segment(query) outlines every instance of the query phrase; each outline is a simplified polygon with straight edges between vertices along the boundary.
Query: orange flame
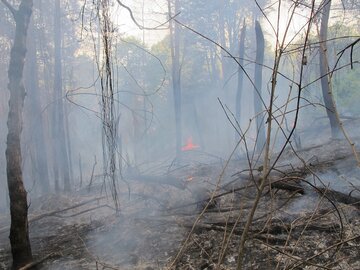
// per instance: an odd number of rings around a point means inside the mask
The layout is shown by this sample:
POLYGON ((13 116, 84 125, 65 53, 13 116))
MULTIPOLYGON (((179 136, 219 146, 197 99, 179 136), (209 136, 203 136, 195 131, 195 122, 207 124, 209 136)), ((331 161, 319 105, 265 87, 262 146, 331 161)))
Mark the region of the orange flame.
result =
POLYGON ((188 151, 193 150, 199 148, 199 145, 194 144, 192 141, 192 137, 189 137, 187 140, 186 145, 181 148, 182 151, 188 151))

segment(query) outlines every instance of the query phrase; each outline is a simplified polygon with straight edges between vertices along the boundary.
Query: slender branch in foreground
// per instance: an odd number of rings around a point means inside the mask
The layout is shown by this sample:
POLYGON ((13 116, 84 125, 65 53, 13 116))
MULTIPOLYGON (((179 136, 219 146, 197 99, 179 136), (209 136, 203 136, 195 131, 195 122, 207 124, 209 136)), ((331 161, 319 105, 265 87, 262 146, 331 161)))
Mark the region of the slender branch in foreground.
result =
POLYGON ((14 17, 16 20, 17 13, 18 11, 6 0, 1 0, 3 4, 7 7, 14 17))
POLYGON ((171 20, 175 18, 175 17, 179 15, 179 13, 174 15, 174 16, 169 18, 169 19, 162 23, 154 27, 146 27, 143 25, 142 25, 136 20, 130 7, 126 5, 119 0, 116 0, 119 5, 124 8, 128 11, 130 16, 132 20, 135 24, 140 30, 164 30, 169 28, 167 27, 162 27, 165 25, 171 20))

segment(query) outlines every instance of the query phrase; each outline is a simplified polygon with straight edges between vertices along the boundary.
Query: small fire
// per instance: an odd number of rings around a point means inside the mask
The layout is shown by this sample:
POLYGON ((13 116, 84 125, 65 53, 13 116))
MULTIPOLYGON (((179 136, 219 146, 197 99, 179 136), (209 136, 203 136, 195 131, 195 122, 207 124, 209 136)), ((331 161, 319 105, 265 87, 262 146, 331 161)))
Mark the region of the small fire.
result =
POLYGON ((199 148, 199 145, 194 144, 192 141, 192 137, 189 137, 186 142, 186 145, 181 148, 182 151, 188 151, 193 150, 199 148))

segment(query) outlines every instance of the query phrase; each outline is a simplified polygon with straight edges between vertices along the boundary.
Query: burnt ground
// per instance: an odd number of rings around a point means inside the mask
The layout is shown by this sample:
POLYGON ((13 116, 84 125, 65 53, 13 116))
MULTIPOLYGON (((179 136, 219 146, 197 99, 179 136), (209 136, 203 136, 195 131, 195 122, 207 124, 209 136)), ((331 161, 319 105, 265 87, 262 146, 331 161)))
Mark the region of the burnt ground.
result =
MULTIPOLYGON (((90 188, 84 187, 67 195, 49 195, 32 200, 29 208, 30 232, 33 253, 39 269, 170 269, 236 269, 240 236, 257 192, 257 185, 261 175, 260 162, 250 170, 247 159, 233 160, 227 164, 225 160, 213 162, 196 162, 188 156, 184 164, 168 174, 132 174, 119 183, 120 213, 115 213, 110 187, 104 184, 101 177, 94 180, 90 188)), ((346 142, 331 141, 331 143, 316 145, 295 152, 287 150, 269 177, 269 182, 260 200, 248 236, 245 249, 244 269, 360 269, 360 220, 358 199, 360 195, 359 170, 346 142)), ((9 217, 5 214, 0 214, 0 269, 7 269, 11 262, 7 237, 9 217)))

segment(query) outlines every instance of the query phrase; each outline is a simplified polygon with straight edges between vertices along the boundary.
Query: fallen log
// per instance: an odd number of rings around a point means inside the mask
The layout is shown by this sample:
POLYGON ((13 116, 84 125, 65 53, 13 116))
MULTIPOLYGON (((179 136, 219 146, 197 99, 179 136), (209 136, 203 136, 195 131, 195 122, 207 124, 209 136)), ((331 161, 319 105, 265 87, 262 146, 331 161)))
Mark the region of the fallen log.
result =
MULTIPOLYGON (((338 232, 341 229, 339 225, 334 223, 335 224, 300 224, 296 226, 292 226, 291 224, 282 224, 280 227, 279 224, 274 224, 262 229, 260 228, 260 224, 254 224, 254 225, 251 231, 252 235, 252 238, 262 239, 266 239, 274 241, 274 244, 278 244, 284 240, 278 235, 287 235, 290 231, 293 233, 297 231, 302 231, 306 228, 306 231, 316 231, 330 233, 330 234, 338 232)), ((211 230, 223 232, 228 231, 228 232, 232 231, 236 235, 241 235, 243 228, 243 223, 233 220, 225 222, 220 222, 216 221, 212 222, 208 220, 205 222, 198 223, 195 227, 195 231, 198 232, 211 230)), ((190 228, 194 225, 190 222, 186 222, 182 224, 183 227, 190 228)))
POLYGON ((296 183, 290 183, 287 181, 277 181, 271 183, 271 188, 272 188, 289 191, 301 194, 305 194, 305 192, 304 188, 300 185, 296 183))
POLYGON ((329 188, 319 188, 321 194, 325 195, 329 198, 341 203, 347 204, 348 205, 352 205, 358 208, 360 208, 360 198, 358 197, 354 197, 350 195, 338 191, 327 189, 329 188))
MULTIPOLYGON (((354 206, 360 209, 360 198, 351 196, 351 194, 346 194, 339 191, 334 190, 327 188, 318 187, 314 187, 314 189, 318 194, 322 196, 326 196, 329 199, 336 202, 354 206)), ((271 183, 271 187, 273 188, 295 192, 302 194, 306 194, 306 190, 300 184, 294 183, 289 183, 286 181, 277 181, 271 183)))
MULTIPOLYGON (((28 219, 29 224, 33 222, 37 221, 43 218, 51 216, 54 216, 60 213, 66 212, 66 211, 74 209, 90 203, 96 201, 98 201, 104 198, 106 198, 106 196, 101 196, 103 197, 95 198, 91 199, 77 204, 63 209, 51 211, 43 214, 38 215, 33 217, 29 217, 29 221, 28 219)), ((10 228, 10 226, 6 226, 6 227, 0 229, 0 233, 8 232, 10 228)))

